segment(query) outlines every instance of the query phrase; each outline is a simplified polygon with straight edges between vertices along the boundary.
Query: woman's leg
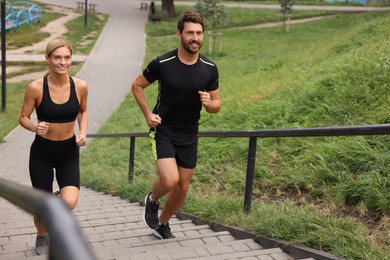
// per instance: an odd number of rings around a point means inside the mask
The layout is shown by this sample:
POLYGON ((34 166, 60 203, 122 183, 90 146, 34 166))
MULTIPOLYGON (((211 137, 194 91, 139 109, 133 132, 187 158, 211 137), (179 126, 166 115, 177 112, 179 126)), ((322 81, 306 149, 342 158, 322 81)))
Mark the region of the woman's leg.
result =
POLYGON ((61 188, 59 196, 66 204, 70 210, 72 210, 76 207, 78 200, 79 193, 79 189, 77 187, 73 186, 68 186, 61 188))

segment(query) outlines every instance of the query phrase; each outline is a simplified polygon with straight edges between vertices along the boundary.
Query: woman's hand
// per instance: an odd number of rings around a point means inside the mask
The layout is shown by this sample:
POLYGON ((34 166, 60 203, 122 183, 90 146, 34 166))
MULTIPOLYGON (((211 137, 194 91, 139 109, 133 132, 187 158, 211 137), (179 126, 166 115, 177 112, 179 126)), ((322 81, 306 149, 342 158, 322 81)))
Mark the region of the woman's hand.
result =
POLYGON ((41 136, 45 136, 49 130, 49 125, 51 125, 47 122, 43 121, 39 122, 38 121, 37 130, 36 128, 36 133, 41 136))
POLYGON ((86 135, 79 134, 77 135, 76 136, 76 144, 80 147, 85 146, 86 144, 86 135))

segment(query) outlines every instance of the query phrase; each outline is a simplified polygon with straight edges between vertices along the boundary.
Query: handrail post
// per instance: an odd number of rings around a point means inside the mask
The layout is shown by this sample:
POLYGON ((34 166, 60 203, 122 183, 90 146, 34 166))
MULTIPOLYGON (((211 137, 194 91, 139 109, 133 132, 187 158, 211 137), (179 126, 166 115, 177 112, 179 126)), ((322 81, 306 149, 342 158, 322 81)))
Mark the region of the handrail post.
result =
POLYGON ((251 136, 249 140, 248 154, 247 163, 247 170, 246 181, 245 192, 244 207, 244 211, 248 214, 251 210, 252 194, 253 188, 253 184, 254 172, 256 155, 257 143, 257 137, 253 136, 251 136))
POLYGON ((1 68, 2 74, 1 78, 2 80, 2 99, 1 97, 2 103, 2 112, 6 112, 6 19, 5 21, 6 15, 6 10, 5 12, 6 4, 4 0, 1 3, 1 54, 2 60, 1 58, 2 70, 1 68))
POLYGON ((128 182, 133 182, 134 169, 134 165, 135 149, 135 136, 131 136, 130 141, 130 146, 129 163, 128 178, 128 182))

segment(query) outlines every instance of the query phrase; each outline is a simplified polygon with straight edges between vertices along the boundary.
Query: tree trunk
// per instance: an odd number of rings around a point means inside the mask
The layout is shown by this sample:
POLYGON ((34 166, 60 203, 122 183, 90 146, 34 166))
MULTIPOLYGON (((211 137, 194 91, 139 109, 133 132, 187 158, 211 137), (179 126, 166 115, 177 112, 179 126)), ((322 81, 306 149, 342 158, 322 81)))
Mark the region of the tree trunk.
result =
POLYGON ((174 0, 162 0, 162 17, 175 17, 175 13, 174 0))

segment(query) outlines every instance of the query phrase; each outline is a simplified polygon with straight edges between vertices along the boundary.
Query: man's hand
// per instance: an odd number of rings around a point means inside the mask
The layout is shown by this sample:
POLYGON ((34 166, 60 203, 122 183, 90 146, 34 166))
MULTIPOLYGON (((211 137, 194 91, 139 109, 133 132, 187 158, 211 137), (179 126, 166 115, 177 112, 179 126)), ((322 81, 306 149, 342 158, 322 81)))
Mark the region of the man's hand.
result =
POLYGON ((211 101, 210 93, 209 93, 205 91, 203 92, 204 91, 200 91, 198 92, 200 96, 200 100, 202 104, 205 108, 209 108, 211 101))
POLYGON ((161 120, 160 116, 156 114, 151 113, 147 116, 146 120, 148 127, 153 128, 154 128, 158 125, 161 124, 161 120))

